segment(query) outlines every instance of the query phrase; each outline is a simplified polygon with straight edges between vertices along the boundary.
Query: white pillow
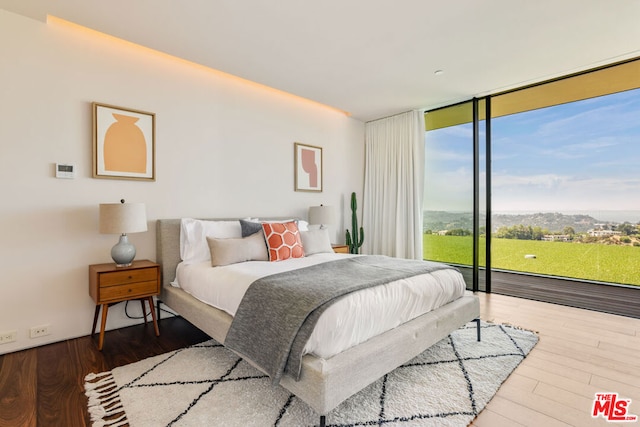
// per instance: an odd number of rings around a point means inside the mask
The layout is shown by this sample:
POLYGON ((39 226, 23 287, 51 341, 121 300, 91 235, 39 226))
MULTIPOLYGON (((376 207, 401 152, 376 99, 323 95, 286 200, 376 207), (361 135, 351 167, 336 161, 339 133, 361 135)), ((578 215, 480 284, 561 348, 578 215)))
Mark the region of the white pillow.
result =
POLYGON ((256 218, 252 219, 249 219, 250 221, 264 223, 284 223, 294 221, 297 223, 298 229, 300 231, 304 231, 308 230, 309 226, 308 222, 304 220, 294 219, 296 218, 280 219, 263 219, 256 218))
POLYGON ((207 242, 206 237, 221 238, 241 238, 241 228, 238 220, 228 221, 216 221, 200 220, 189 218, 182 218, 181 223, 180 248, 181 259, 187 264, 202 262, 211 260, 209 247, 207 242))
POLYGON ((319 229, 303 231, 300 231, 302 245, 306 256, 318 253, 334 253, 330 240, 328 229, 324 228, 325 229, 319 229))
POLYGON ((256 233, 244 238, 220 238, 206 237, 210 251, 211 257, 211 265, 214 267, 249 261, 268 261, 269 257, 263 233, 256 233))

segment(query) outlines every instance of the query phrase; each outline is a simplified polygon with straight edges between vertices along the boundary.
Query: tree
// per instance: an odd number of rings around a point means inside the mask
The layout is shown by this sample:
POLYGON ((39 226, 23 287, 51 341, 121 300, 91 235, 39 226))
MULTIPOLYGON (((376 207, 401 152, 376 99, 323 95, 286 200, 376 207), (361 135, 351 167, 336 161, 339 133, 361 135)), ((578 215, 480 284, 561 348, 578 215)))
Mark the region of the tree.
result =
POLYGON ((533 226, 531 237, 532 240, 542 240, 544 236, 545 232, 544 231, 541 227, 537 226, 535 226, 534 228, 533 226))
POLYGON ((616 230, 620 232, 621 232, 622 235, 626 235, 627 236, 632 235, 636 233, 636 229, 633 225, 628 222, 624 222, 623 224, 617 225, 616 230))
POLYGON ((565 226, 563 229, 563 230, 562 234, 572 236, 576 234, 574 228, 570 226, 565 226))
POLYGON ((462 228, 455 228, 457 229, 448 230, 446 233, 447 236, 467 236, 472 234, 470 230, 460 229, 462 228))

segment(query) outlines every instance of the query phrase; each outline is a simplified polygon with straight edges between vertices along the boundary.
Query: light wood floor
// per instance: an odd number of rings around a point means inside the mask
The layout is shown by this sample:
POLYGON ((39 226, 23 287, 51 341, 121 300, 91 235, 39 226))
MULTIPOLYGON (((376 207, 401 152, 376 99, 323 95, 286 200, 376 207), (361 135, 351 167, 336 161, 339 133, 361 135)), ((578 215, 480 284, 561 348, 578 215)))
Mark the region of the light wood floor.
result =
MULTIPOLYGON (((500 388, 497 394, 473 423, 473 427, 530 426, 599 426, 621 424, 607 422, 601 417, 595 419, 590 416, 595 392, 617 392, 621 398, 632 399, 628 413, 640 416, 640 319, 630 318, 494 294, 481 294, 481 319, 496 322, 507 323, 539 332, 539 342, 528 356, 500 388)), ((640 425, 639 421, 622 425, 640 425)))

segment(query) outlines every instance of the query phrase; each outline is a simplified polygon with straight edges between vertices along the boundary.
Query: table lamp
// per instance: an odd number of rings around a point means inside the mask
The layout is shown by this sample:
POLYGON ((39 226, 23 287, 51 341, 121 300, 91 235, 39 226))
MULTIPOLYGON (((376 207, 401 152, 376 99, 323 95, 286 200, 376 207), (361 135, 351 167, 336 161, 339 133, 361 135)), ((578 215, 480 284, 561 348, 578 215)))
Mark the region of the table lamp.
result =
POLYGON ((327 206, 322 205, 318 206, 311 206, 309 209, 309 225, 319 225, 321 230, 334 222, 334 210, 332 206, 327 206))
POLYGON ((131 233, 147 231, 146 212, 144 203, 126 203, 123 198, 120 203, 104 204, 100 204, 100 233, 105 234, 120 234, 119 242, 111 249, 111 256, 117 267, 127 267, 131 265, 136 254, 135 246, 129 242, 127 233, 131 233))

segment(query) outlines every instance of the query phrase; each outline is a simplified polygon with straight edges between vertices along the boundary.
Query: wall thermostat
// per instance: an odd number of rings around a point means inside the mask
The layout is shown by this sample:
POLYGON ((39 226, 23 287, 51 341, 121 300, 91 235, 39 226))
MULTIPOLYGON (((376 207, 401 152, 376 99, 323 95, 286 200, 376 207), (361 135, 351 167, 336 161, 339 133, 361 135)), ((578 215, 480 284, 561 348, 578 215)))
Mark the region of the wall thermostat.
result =
POLYGON ((75 177, 75 165, 73 164, 66 164, 56 163, 56 178, 74 179, 75 177))

